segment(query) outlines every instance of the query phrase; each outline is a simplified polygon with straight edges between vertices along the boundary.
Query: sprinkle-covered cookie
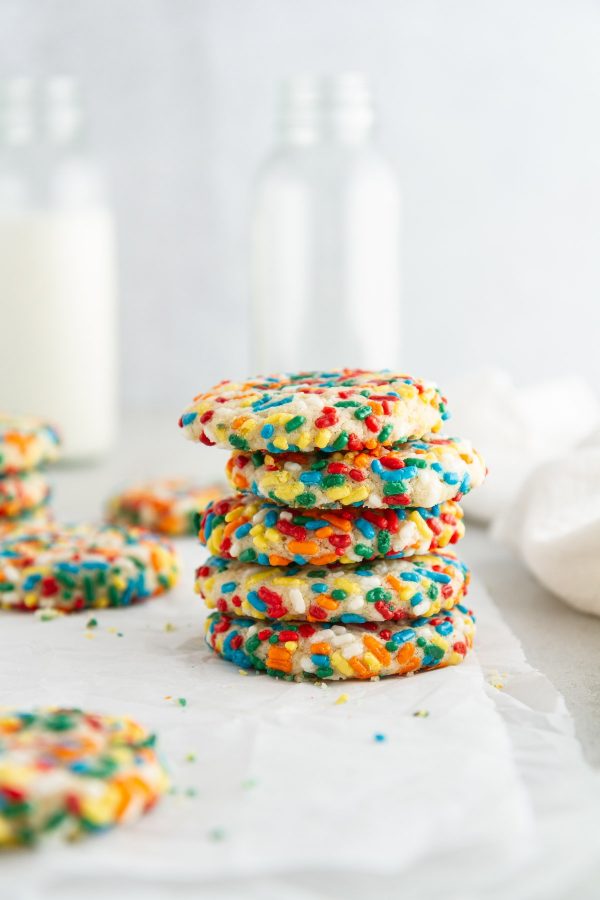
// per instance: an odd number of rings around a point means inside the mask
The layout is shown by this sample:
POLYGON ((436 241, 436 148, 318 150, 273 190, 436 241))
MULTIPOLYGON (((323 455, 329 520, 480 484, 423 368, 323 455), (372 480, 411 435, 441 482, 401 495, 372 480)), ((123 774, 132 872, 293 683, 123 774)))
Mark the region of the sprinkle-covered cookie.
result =
POLYGON ((40 608, 53 608, 69 613, 92 607, 126 606, 164 592, 176 583, 179 573, 178 557, 169 543, 146 532, 114 526, 94 527, 87 524, 70 527, 53 526, 47 530, 19 531, 0 540, 0 608, 31 611, 40 608))
POLYGON ((208 607, 227 614, 251 616, 256 619, 293 620, 352 623, 377 622, 435 615, 441 610, 449 610, 462 600, 467 592, 470 576, 469 570, 452 555, 439 552, 419 555, 404 559, 382 559, 353 566, 341 565, 319 568, 309 566, 265 567, 212 557, 196 571, 196 590, 204 599, 208 607))
POLYGON ((70 840, 109 829, 117 824, 133 821, 151 808, 168 787, 168 778, 155 750, 155 736, 129 718, 91 714, 69 708, 50 708, 32 712, 6 711, 0 713, 0 849, 33 844, 45 835, 56 834, 70 840))
POLYGON ((429 510, 416 508, 388 509, 358 509, 351 507, 338 510, 307 510, 286 508, 250 495, 235 495, 209 504, 201 519, 199 535, 201 542, 216 556, 248 562, 255 562, 263 566, 310 565, 329 565, 335 563, 353 563, 380 557, 394 558, 410 556, 454 544, 464 535, 463 512, 457 503, 450 501, 429 510))
POLYGON ((235 618, 219 613, 210 614, 206 622, 206 641, 214 651, 241 669, 258 669, 270 675, 288 680, 317 679, 325 680, 364 679, 407 674, 461 663, 472 644, 474 632, 474 617, 464 606, 460 605, 450 612, 430 619, 416 619, 409 624, 315 625, 308 623, 257 622, 249 618, 235 618))
POLYGON ((179 423, 188 438, 210 445, 243 450, 266 450, 270 453, 321 451, 355 451, 402 442, 439 430, 447 415, 445 402, 435 385, 393 372, 344 369, 330 372, 307 372, 260 377, 241 383, 225 381, 197 397, 183 414, 179 423))
POLYGON ((50 492, 49 484, 43 475, 35 471, 28 471, 18 474, 0 476, 0 520, 29 517, 48 503, 50 492))
POLYGON ((154 532, 175 536, 197 533, 199 516, 211 500, 215 500, 223 495, 222 489, 216 485, 204 486, 183 478, 158 479, 134 486, 111 498, 108 504, 107 519, 115 524, 139 526, 154 532))
POLYGON ((4 475, 29 470, 56 461, 60 452, 60 439, 56 430, 49 424, 37 418, 28 416, 16 416, 0 413, 0 474, 4 475))
POLYGON ((284 505, 305 508, 339 508, 353 505, 378 509, 387 507, 398 508, 406 506, 430 508, 449 499, 459 499, 484 480, 486 471, 483 459, 467 440, 429 435, 424 438, 405 443, 397 449, 379 447, 373 450, 357 452, 349 451, 325 455, 321 453, 289 453, 273 454, 257 451, 251 452, 235 451, 227 462, 226 474, 233 487, 240 492, 249 492, 284 505))

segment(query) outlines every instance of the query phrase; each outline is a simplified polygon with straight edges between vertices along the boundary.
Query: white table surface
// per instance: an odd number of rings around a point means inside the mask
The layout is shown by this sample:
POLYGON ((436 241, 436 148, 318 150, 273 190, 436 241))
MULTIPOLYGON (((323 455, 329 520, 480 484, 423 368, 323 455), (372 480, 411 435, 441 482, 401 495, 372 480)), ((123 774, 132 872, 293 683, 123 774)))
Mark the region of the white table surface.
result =
MULTIPOLYGON (((570 610, 536 584, 520 564, 503 548, 490 540, 483 529, 471 525, 461 547, 461 555, 485 584, 497 606, 516 636, 521 640, 529 662, 547 676, 565 696, 587 759, 600 766, 600 669, 596 662, 600 639, 600 622, 570 610)), ((226 455, 218 451, 189 444, 178 431, 174 415, 135 417, 125 423, 117 449, 108 459, 96 464, 63 465, 51 472, 55 489, 54 504, 57 515, 64 520, 99 519, 107 496, 122 484, 151 475, 189 474, 209 478, 219 478, 226 455)), ((207 886, 196 896, 232 898, 243 897, 303 900, 307 898, 336 897, 352 900, 369 896, 376 884, 358 872, 353 876, 326 882, 307 872, 282 883, 276 877, 254 880, 243 894, 236 885, 219 881, 207 886)), ((382 879, 378 887, 378 897, 409 897, 393 879, 382 879)), ((147 885, 139 894, 140 899, 179 895, 173 886, 166 895, 156 884, 156 891, 147 885)), ((578 898, 595 897, 600 882, 587 880, 579 889, 578 898)), ((42 896, 16 892, 5 900, 42 896)), ((549 743, 547 763, 552 766, 554 752, 549 743)), ((106 898, 99 885, 97 892, 92 891, 89 896, 106 898)), ((72 882, 68 896, 76 897, 76 882, 72 882)), ((530 898, 525 885, 518 897, 530 898)), ((476 900, 478 895, 466 892, 464 896, 476 900)), ((505 899, 501 890, 493 895, 505 899)), ((188 571, 185 580, 192 581, 188 571)))

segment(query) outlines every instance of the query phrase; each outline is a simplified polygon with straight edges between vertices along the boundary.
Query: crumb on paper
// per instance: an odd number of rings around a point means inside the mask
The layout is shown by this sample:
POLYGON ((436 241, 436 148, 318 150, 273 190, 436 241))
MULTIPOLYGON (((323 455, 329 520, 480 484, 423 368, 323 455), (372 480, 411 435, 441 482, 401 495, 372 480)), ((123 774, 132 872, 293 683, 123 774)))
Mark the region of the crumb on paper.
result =
POLYGON ((424 709, 420 709, 413 712, 413 717, 421 718, 425 718, 429 717, 430 714, 428 710, 424 709))
POLYGON ((88 629, 95 628, 98 626, 98 621, 94 618, 90 618, 87 623, 85 627, 88 629))
POLYGON ((216 827, 211 830, 208 835, 209 839, 215 842, 219 842, 223 841, 226 837, 226 833, 224 829, 220 827, 216 827))
POLYGON ((249 778, 242 781, 241 785, 243 789, 248 790, 253 788, 258 785, 258 780, 254 778, 249 778))
POLYGON ((378 733, 374 734, 374 741, 377 743, 381 743, 386 741, 386 735, 382 733, 378 733))
POLYGON ((164 626, 164 631, 170 633, 168 632, 173 632, 177 630, 175 625, 171 622, 167 622, 164 626))
POLYGON ((335 701, 335 705, 340 705, 344 704, 349 701, 347 700, 349 699, 347 693, 343 693, 339 695, 335 701))
POLYGON ((43 622, 51 621, 63 616, 65 614, 60 610, 52 608, 47 609, 37 610, 35 614, 38 619, 43 622))
POLYGON ((240 668, 239 670, 238 668, 238 673, 243 676, 247 676, 248 675, 248 671, 240 668))
POLYGON ((506 676, 501 675, 497 670, 493 670, 489 675, 488 679, 488 683, 493 687, 501 691, 504 687, 504 680, 506 676))
POLYGON ((197 758, 197 757, 196 753, 192 751, 192 752, 187 753, 185 757, 185 761, 188 762, 193 763, 191 762, 196 762, 197 758))
POLYGON ((179 697, 177 700, 178 705, 181 707, 186 707, 187 705, 187 699, 183 697, 179 697))
POLYGON ((198 792, 196 788, 194 787, 188 787, 185 791, 185 796, 192 798, 196 797, 198 792))

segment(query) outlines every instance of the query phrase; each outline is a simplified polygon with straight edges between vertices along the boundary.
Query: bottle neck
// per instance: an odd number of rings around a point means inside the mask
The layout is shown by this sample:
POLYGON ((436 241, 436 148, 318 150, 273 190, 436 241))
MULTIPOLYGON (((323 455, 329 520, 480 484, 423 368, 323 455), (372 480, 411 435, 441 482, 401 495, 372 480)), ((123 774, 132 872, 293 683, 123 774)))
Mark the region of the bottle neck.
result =
POLYGON ((355 144, 367 142, 372 138, 375 118, 370 90, 363 75, 348 74, 326 78, 307 76, 294 78, 284 84, 281 91, 278 114, 278 130, 280 139, 284 144, 302 146, 320 143, 332 143, 355 144))

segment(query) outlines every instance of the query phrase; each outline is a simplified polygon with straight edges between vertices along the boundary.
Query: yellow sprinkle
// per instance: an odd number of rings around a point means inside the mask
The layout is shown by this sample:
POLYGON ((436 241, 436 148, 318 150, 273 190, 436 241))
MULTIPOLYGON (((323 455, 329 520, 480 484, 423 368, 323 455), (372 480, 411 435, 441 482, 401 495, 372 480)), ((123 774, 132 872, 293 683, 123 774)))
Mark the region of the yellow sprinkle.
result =
POLYGON ((243 676, 247 676, 248 674, 247 670, 242 669, 238 669, 238 673, 243 676))
POLYGON ((282 435, 278 435, 273 438, 272 444, 280 450, 285 451, 288 449, 289 444, 286 438, 282 435))
POLYGON ((335 701, 335 705, 340 705, 344 704, 349 701, 347 700, 349 699, 347 694, 340 694, 336 700, 335 701))
POLYGON ((331 433, 329 429, 322 429, 317 432, 315 437, 314 442, 317 447, 321 449, 327 446, 329 442, 331 437, 331 433))

